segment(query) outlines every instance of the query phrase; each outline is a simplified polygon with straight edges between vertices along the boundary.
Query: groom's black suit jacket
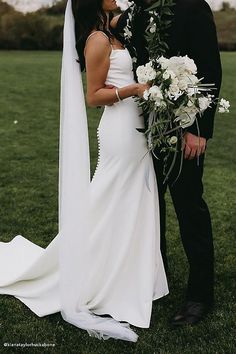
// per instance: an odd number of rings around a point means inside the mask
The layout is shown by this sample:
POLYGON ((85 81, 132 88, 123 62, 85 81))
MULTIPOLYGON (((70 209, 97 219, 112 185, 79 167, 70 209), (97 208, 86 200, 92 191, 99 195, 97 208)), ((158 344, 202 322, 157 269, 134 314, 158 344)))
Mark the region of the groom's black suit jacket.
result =
MULTIPOLYGON (((203 83, 215 83, 217 90, 213 93, 218 97, 220 89, 222 76, 221 64, 215 25, 212 12, 205 0, 176 0, 176 4, 172 9, 174 14, 172 24, 169 30, 167 43, 169 48, 166 56, 187 55, 195 61, 198 69, 198 78, 204 77, 203 83)), ((142 10, 136 17, 134 21, 134 31, 132 41, 132 45, 136 48, 139 65, 145 64, 148 60, 149 56, 146 47, 146 43, 144 35, 147 24, 148 18, 142 10)), ((205 111, 203 116, 198 120, 201 136, 207 139, 212 138, 216 106, 205 111)), ((116 33, 122 33, 123 29, 126 25, 128 17, 129 9, 121 15, 117 25, 116 33)), ((135 3, 144 9, 147 5, 145 0, 134 0, 135 3)), ((197 127, 195 123, 194 125, 186 129, 197 136, 197 127)))

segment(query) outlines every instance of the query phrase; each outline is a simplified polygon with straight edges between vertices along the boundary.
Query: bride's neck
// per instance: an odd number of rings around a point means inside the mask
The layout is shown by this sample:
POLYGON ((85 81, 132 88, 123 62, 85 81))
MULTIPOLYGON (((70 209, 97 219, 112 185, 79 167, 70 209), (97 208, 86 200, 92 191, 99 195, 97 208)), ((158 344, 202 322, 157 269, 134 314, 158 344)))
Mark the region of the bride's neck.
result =
POLYGON ((109 12, 104 13, 106 14, 106 24, 105 28, 108 32, 110 27, 109 18, 110 20, 109 12))

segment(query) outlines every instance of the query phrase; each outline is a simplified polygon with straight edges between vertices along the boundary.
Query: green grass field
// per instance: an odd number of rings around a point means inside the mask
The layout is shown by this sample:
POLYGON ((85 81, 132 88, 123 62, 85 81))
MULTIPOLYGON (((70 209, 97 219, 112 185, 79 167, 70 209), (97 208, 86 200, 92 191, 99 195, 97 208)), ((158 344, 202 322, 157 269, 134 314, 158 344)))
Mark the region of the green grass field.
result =
MULTIPOLYGON (((224 78, 222 95, 231 100, 232 108, 230 114, 217 116, 214 139, 209 143, 207 154, 205 173, 205 196, 212 213, 216 254, 216 307, 214 313, 205 321, 197 326, 173 331, 168 328, 168 320, 181 303, 187 275, 187 265, 180 240, 179 233, 173 209, 168 195, 168 251, 171 275, 169 280, 170 295, 164 299, 154 302, 152 319, 150 329, 138 329, 139 339, 136 344, 112 340, 103 342, 89 337, 87 333, 64 322, 59 314, 39 318, 35 315, 19 301, 10 296, 0 296, 0 353, 14 353, 22 350, 3 347, 3 343, 55 343, 54 349, 25 349, 28 353, 41 352, 88 354, 208 354, 234 354, 236 350, 235 330, 236 326, 235 282, 236 274, 235 236, 236 222, 235 214, 236 184, 235 168, 236 158, 235 140, 236 136, 236 70, 235 65, 236 53, 225 53, 221 56, 223 60, 224 78)), ((44 52, 0 52, 0 231, 0 240, 6 242, 11 240, 15 235, 20 234, 41 246, 46 247, 57 233, 58 171, 59 103, 59 87, 61 54, 44 52)), ((95 166, 97 153, 96 130, 101 110, 88 110, 91 142, 92 170, 95 166)))

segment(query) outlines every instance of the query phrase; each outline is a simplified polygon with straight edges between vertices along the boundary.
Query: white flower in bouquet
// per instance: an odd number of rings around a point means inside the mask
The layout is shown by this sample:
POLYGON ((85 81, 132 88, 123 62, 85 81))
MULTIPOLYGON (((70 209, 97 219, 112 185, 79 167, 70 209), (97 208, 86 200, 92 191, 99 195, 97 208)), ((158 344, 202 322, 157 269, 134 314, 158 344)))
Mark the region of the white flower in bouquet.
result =
POLYGON ((178 84, 179 89, 182 91, 186 91, 188 88, 189 84, 189 80, 187 76, 182 75, 179 79, 178 84))
POLYGON ((157 60, 157 64, 158 63, 160 64, 162 69, 165 70, 168 68, 169 60, 170 59, 168 59, 163 56, 162 56, 157 60))
POLYGON ((171 79, 177 78, 176 77, 173 71, 167 69, 167 70, 164 71, 163 75, 162 75, 164 80, 171 79))
POLYGON ((175 79, 173 79, 171 84, 170 85, 168 90, 167 91, 167 96, 170 98, 168 99, 173 99, 175 102, 183 93, 180 89, 179 85, 179 81, 176 77, 175 79))
POLYGON ((150 62, 146 64, 146 68, 147 72, 146 74, 149 82, 154 80, 156 78, 157 74, 156 70, 154 69, 153 68, 151 62, 150 62))
POLYGON ((124 36, 127 40, 128 39, 132 38, 132 33, 128 26, 127 25, 124 29, 124 36))
POLYGON ((219 113, 229 113, 230 104, 229 101, 226 100, 222 98, 219 103, 219 113))
POLYGON ((153 24, 150 28, 150 33, 155 33, 156 31, 156 27, 157 29, 156 24, 153 24))
POLYGON ((174 56, 169 59, 162 57, 159 58, 158 61, 163 69, 168 69, 174 72, 176 76, 187 74, 191 75, 195 75, 197 72, 197 68, 193 60, 191 59, 187 56, 182 57, 180 56, 174 56))
POLYGON ((201 111, 202 112, 206 110, 211 105, 212 101, 211 95, 206 96, 208 97, 202 96, 204 97, 199 97, 198 100, 199 107, 201 111))
POLYGON ((155 33, 157 28, 157 26, 155 22, 154 23, 154 19, 152 16, 150 19, 150 30, 149 28, 150 33, 155 33))
POLYGON ((160 106, 161 106, 163 98, 163 95, 160 88, 157 86, 155 85, 153 86, 148 90, 150 99, 154 101, 155 102, 155 106, 159 107, 160 106))
POLYGON ((143 66, 139 66, 137 69, 136 74, 137 72, 137 78, 139 83, 143 84, 147 83, 146 76, 146 70, 144 64, 143 66))
POLYGON ((142 84, 145 84, 152 81, 156 78, 157 73, 156 70, 153 69, 151 62, 150 62, 145 65, 140 66, 138 67, 136 72, 137 74, 138 82, 142 84))
POLYGON ((183 57, 184 62, 186 70, 189 74, 193 74, 193 75, 197 73, 197 67, 193 59, 190 59, 187 55, 183 57))
POLYGON ((189 87, 191 86, 195 86, 199 83, 199 79, 194 75, 189 74, 185 72, 185 73, 182 74, 178 76, 179 83, 178 85, 180 89, 181 90, 186 92, 189 93, 189 87))

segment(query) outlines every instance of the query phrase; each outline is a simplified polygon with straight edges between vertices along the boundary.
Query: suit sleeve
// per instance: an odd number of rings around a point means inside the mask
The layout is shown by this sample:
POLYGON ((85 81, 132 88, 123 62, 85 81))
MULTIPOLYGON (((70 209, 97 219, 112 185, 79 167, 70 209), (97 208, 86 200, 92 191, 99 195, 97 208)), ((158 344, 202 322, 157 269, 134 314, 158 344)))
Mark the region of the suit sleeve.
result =
MULTIPOLYGON (((212 12, 208 4, 204 1, 198 2, 198 6, 190 17, 188 26, 190 30, 188 38, 188 45, 190 45, 190 55, 197 65, 198 71, 198 77, 200 78, 204 77, 203 83, 214 83, 217 89, 211 93, 218 97, 220 91, 222 76, 222 71, 215 24, 212 12)), ((200 136, 204 137, 208 139, 213 137, 214 119, 216 111, 216 104, 213 107, 206 110, 202 117, 198 117, 198 121, 200 132, 200 136)), ((195 123, 193 126, 186 129, 197 136, 197 127, 195 123)))

